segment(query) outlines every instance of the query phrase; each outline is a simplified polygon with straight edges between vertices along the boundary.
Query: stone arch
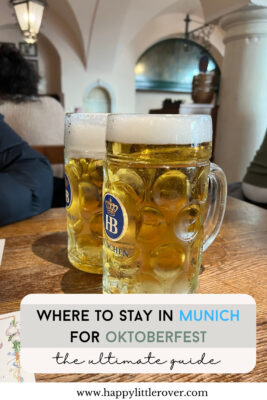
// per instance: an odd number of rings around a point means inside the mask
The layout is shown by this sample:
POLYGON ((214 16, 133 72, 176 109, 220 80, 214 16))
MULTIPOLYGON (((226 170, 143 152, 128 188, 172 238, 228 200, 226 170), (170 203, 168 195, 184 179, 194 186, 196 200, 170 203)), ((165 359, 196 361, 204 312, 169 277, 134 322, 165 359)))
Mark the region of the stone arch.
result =
POLYGON ((58 34, 62 35, 63 40, 67 42, 80 59, 84 66, 86 66, 86 60, 85 47, 80 27, 79 22, 75 14, 72 6, 68 0, 48 0, 48 6, 46 12, 46 18, 43 25, 42 30, 51 41, 57 42, 58 38, 57 39, 58 34), (57 32, 56 36, 54 30, 56 25, 57 32))
POLYGON ((40 88, 42 93, 46 94, 50 94, 62 96, 62 90, 61 67, 61 59, 59 54, 56 48, 53 44, 44 34, 40 33, 38 42, 39 62, 40 73, 41 77, 40 88))
POLYGON ((161 40, 149 47, 139 58, 135 67, 136 81, 136 89, 147 90, 172 91, 186 93, 191 92, 193 76, 198 73, 199 61, 204 55, 208 60, 208 70, 214 70, 216 76, 219 76, 220 70, 218 65, 210 52, 205 48, 196 42, 191 40, 186 41, 183 37, 174 37, 161 40))
POLYGON ((109 113, 115 111, 115 96, 113 91, 110 85, 105 82, 101 80, 96 80, 98 81, 92 83, 86 90, 83 99, 83 107, 85 112, 105 112, 109 113))

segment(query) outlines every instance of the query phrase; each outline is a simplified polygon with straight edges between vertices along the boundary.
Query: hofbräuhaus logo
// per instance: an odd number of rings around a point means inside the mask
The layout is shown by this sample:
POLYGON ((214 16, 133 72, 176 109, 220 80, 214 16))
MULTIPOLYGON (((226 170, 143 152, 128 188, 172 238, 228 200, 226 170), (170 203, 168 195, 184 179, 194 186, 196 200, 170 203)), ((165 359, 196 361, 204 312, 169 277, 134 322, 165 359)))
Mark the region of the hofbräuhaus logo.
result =
POLYGON ((104 197, 103 207, 104 211, 104 226, 106 234, 108 238, 114 241, 118 241, 122 238, 126 231, 128 226, 128 219, 126 211, 120 200, 108 192, 104 197))
POLYGON ((65 174, 65 193, 66 203, 66 207, 69 208, 71 204, 72 200, 71 186, 70 183, 69 179, 67 174, 65 174))

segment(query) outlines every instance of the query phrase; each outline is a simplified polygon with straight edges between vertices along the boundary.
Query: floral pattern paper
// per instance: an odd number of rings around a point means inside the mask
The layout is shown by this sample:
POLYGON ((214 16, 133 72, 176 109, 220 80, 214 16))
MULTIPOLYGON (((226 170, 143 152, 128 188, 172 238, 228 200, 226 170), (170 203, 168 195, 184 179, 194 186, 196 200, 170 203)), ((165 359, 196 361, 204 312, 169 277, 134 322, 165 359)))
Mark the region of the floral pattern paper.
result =
POLYGON ((15 312, 13 313, 0 315, 0 382, 35 382, 34 374, 28 373, 22 370, 21 366, 20 357, 20 312, 15 312))

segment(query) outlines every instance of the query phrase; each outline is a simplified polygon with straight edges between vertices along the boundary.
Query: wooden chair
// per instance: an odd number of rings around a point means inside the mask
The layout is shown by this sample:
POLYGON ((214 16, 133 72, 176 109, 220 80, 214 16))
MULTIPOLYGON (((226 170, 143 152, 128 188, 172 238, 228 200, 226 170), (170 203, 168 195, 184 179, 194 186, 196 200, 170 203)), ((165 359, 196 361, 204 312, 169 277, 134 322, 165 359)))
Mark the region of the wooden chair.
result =
POLYGON ((171 99, 167 99, 163 101, 162 109, 151 109, 149 110, 149 114, 179 114, 179 109, 182 102, 183 101, 177 100, 179 101, 173 101, 173 103, 171 99))
POLYGON ((33 146, 34 149, 43 155, 49 160, 52 165, 55 164, 64 164, 64 146, 62 145, 44 145, 40 146, 33 146))

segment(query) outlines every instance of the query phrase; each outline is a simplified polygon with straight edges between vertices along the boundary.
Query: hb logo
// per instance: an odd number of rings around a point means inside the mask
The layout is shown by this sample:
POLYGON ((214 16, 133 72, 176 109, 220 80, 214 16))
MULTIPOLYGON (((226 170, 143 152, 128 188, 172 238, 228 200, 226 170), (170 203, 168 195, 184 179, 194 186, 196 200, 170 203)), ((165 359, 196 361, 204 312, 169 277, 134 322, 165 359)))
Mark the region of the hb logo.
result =
POLYGON ((70 182, 67 174, 65 174, 65 193, 66 203, 66 207, 69 208, 71 204, 72 201, 71 188, 70 182))
POLYGON ((117 227, 118 223, 116 219, 112 217, 107 214, 105 216, 105 224, 106 230, 110 232, 111 233, 116 235, 118 233, 118 229, 117 227))
POLYGON ((104 212, 104 226, 107 237, 113 241, 117 241, 121 239, 127 229, 128 224, 128 220, 127 215, 125 209, 120 200, 111 194, 107 193, 104 198, 103 210, 104 212))

